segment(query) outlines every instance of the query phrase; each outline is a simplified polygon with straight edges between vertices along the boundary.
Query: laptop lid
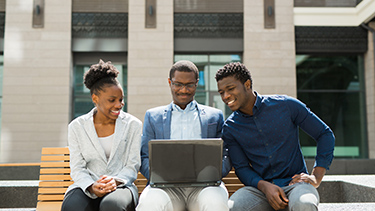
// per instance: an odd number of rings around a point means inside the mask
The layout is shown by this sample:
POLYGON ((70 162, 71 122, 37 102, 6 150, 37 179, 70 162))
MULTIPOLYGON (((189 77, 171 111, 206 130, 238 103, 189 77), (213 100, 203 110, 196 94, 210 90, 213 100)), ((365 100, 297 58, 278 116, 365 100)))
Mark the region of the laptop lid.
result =
POLYGON ((151 187, 178 187, 201 186, 207 186, 220 185, 221 181, 222 163, 222 157, 223 143, 222 139, 197 139, 195 140, 151 140, 149 143, 149 151, 150 183, 151 187))

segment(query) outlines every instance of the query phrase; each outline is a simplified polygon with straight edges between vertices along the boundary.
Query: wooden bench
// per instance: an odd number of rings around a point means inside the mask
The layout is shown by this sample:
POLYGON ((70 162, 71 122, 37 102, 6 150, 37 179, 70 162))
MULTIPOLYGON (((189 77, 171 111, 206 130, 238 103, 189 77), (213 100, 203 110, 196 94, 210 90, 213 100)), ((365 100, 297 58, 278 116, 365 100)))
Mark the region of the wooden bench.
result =
MULTIPOLYGON (((70 159, 68 147, 60 147, 56 148, 43 148, 42 153, 40 167, 40 173, 38 193, 38 201, 36 211, 59 211, 64 197, 64 194, 67 189, 73 182, 70 176, 70 168, 69 163, 70 159)), ((223 180, 227 188, 230 195, 240 188, 244 186, 239 180, 235 174, 233 169, 223 180)), ((135 182, 134 182, 137 187, 140 195, 146 185, 148 180, 140 173, 138 173, 138 176, 135 182)))

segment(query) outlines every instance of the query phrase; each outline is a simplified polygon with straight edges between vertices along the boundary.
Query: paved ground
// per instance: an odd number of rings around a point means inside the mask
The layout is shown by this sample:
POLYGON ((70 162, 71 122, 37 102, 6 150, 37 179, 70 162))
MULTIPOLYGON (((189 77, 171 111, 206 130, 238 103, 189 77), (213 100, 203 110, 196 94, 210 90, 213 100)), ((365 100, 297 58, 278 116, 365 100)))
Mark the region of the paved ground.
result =
POLYGON ((375 209, 375 203, 323 203, 319 205, 319 211, 374 211, 375 209))

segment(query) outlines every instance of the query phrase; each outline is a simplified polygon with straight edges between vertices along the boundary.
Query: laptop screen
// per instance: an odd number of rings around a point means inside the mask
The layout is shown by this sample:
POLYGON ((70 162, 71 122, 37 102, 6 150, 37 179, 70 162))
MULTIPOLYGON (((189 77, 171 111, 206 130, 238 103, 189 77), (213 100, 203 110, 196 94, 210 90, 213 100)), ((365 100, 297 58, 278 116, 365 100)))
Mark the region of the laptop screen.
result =
POLYGON ((196 140, 151 140, 149 143, 149 154, 150 176, 150 185, 153 187, 159 187, 182 186, 200 186, 215 185, 221 180, 222 156, 223 143, 222 139, 198 139, 196 140))

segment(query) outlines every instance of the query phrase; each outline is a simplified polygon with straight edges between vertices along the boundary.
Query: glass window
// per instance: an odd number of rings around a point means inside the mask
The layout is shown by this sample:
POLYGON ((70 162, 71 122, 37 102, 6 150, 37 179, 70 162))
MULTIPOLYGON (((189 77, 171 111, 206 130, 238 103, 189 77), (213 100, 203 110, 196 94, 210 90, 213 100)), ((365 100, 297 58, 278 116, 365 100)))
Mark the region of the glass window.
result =
MULTIPOLYGON (((91 99, 90 92, 85 86, 83 82, 83 77, 85 72, 89 69, 91 65, 83 65, 75 65, 74 68, 73 101, 73 119, 90 111, 94 106, 91 99)), ((117 78, 123 87, 124 93, 124 102, 125 104, 123 108, 124 111, 127 111, 127 65, 112 63, 118 69, 120 73, 117 78)))
MULTIPOLYGON (((335 149, 334 153, 335 157, 350 158, 367 158, 367 149, 365 100, 363 71, 363 57, 358 55, 350 56, 328 56, 306 55, 296 55, 297 79, 297 92, 298 98, 303 102, 316 114, 331 127, 335 135, 336 139, 335 149)), ((316 155, 316 142, 304 132, 300 132, 301 143, 303 152, 306 157, 312 157, 316 155)))
POLYGON ((215 75, 218 69, 222 67, 226 64, 232 62, 241 62, 241 58, 240 54, 177 54, 173 57, 175 62, 181 60, 187 60, 191 61, 197 65, 199 72, 199 80, 197 89, 195 99, 198 103, 215 107, 222 110, 226 119, 231 113, 231 110, 223 103, 219 94, 217 90, 217 84, 215 79, 215 75))

